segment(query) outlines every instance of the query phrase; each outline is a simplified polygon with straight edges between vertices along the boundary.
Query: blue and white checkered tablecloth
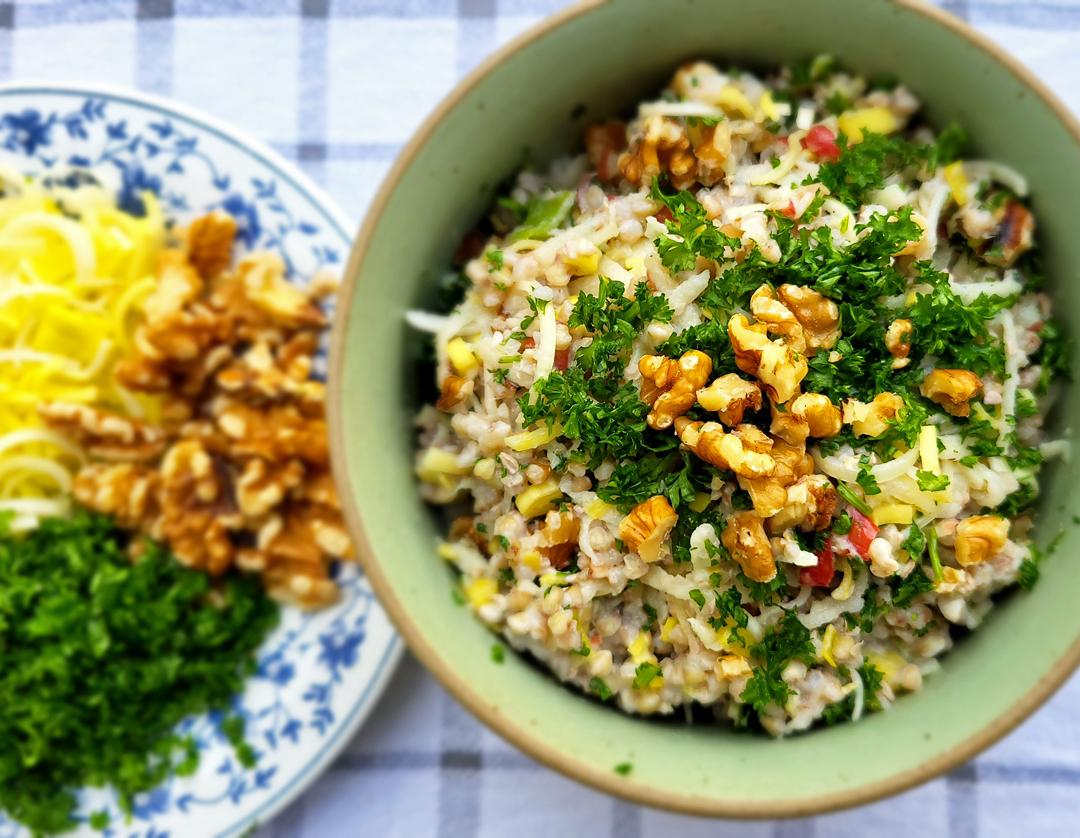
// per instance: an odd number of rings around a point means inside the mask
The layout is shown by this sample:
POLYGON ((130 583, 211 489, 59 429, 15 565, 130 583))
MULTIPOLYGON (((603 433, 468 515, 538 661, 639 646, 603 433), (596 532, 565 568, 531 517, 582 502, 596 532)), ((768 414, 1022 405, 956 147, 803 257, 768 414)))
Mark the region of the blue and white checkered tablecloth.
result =
MULTIPOLYGON (((0 79, 79 80, 133 86, 196 106, 244 128, 295 161, 359 221, 391 163, 422 119, 465 73, 494 48, 571 0, 21 0, 0 3, 0 79)), ((537 765, 479 725, 409 657, 396 675, 377 712, 332 768, 282 816, 256 833, 259 838, 353 838, 357 836, 438 836, 442 838, 587 835, 626 838, 653 835, 767 838, 946 836, 953 838, 1059 837, 1080 835, 1080 675, 1075 678, 1033 718, 996 747, 945 777, 891 800, 836 815, 794 821, 746 823, 681 817, 639 807, 595 793, 537 765)), ((959 0, 944 4, 1026 62, 1078 113, 1080 96, 1080 0, 959 0)))

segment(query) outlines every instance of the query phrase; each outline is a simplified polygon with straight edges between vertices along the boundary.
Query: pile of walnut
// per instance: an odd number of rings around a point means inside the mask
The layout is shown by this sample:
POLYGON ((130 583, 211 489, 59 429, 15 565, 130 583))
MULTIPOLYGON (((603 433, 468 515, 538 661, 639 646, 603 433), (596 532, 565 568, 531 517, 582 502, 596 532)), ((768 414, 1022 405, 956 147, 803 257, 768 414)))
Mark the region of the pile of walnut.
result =
POLYGON ((134 335, 134 352, 117 364, 115 374, 122 387, 162 397, 162 427, 77 404, 49 403, 39 409, 46 424, 78 443, 96 461, 82 468, 74 484, 75 499, 92 510, 115 516, 118 525, 166 542, 181 563, 217 576, 232 566, 261 574, 266 588, 275 599, 313 609, 334 603, 339 593, 330 575, 331 562, 353 555, 330 472, 323 384, 311 379, 312 360, 327 319, 315 301, 334 289, 333 282, 316 277, 306 294, 286 281, 283 260, 271 253, 252 253, 233 269, 231 253, 237 227, 232 217, 217 211, 192 223, 182 247, 162 251, 157 266, 158 286, 144 304, 144 319, 134 335))
MULTIPOLYGON (((821 351, 831 351, 840 336, 840 311, 835 303, 810 288, 788 285, 773 290, 765 284, 752 295, 751 311, 756 323, 741 315, 732 316, 727 326, 738 369, 754 378, 747 380, 731 372, 709 383, 713 366, 709 356, 693 349, 677 359, 646 355, 638 364, 643 381, 640 398, 651 406, 647 424, 658 430, 673 429, 685 446, 704 461, 735 474, 741 488, 749 493, 754 508, 730 515, 721 542, 751 580, 763 583, 774 578, 777 570, 767 532, 775 536, 795 527, 807 532, 829 528, 839 495, 828 477, 814 473, 814 461, 806 451, 807 438, 832 438, 848 423, 857 436, 878 437, 905 404, 900 395, 880 392, 869 404, 852 399, 837 407, 823 394, 799 392, 808 368, 806 359, 821 351), (764 394, 769 399, 772 421, 768 435, 754 425, 742 423, 744 412, 761 408, 764 394), (716 414, 719 421, 695 422, 682 415, 696 405, 716 414)), ((666 498, 658 494, 634 508, 621 524, 618 536, 647 562, 660 558, 660 547, 679 518, 666 498)), ((933 370, 922 383, 922 393, 955 416, 968 416, 970 399, 982 390, 981 379, 966 370, 933 370)), ((897 363, 906 363, 910 345, 911 322, 897 319, 885 340, 897 363)))

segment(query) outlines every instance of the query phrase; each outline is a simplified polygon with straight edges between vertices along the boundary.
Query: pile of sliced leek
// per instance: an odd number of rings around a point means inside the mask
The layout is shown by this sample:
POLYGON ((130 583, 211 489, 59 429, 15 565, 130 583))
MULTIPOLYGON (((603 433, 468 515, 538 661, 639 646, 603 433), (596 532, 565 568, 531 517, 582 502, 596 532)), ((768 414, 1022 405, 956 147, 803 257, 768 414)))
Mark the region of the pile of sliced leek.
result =
POLYGON ((35 408, 45 401, 63 401, 90 405, 142 418, 153 405, 117 385, 113 372, 115 361, 129 350, 142 303, 155 286, 154 263, 167 235, 164 220, 154 195, 144 194, 145 215, 138 218, 117 208, 115 195, 93 184, 70 188, 41 185, 14 171, 0 170, 0 453, 0 511, 11 515, 10 530, 23 531, 36 527, 41 517, 68 514, 73 477, 86 458, 79 448, 43 426, 35 408))

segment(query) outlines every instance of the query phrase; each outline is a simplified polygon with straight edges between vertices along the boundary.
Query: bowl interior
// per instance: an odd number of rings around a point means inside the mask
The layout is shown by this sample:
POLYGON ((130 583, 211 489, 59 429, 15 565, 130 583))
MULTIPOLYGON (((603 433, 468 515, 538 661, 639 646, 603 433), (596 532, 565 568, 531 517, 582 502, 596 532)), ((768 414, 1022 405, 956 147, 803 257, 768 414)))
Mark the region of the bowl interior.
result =
MULTIPOLYGON (((421 659, 476 713, 533 755, 594 785, 649 803, 703 813, 752 816, 798 814, 862 802, 927 778, 968 756, 1016 723, 1073 669, 1080 630, 1080 576, 1067 570, 1079 535, 1070 522, 1080 503, 1066 488, 1080 480, 1077 461, 1044 472, 1040 543, 1065 532, 1035 591, 1009 596, 980 629, 944 659, 944 672, 928 678, 925 689, 862 721, 776 742, 714 726, 663 724, 625 716, 568 690, 514 655, 501 666, 491 661, 492 635, 451 599, 449 579, 433 549, 438 531, 417 495, 412 470, 415 375, 411 361, 421 338, 405 329, 403 312, 424 300, 464 232, 482 215, 497 184, 518 169, 525 153, 540 161, 579 145, 588 122, 624 112, 643 96, 655 92, 679 63, 696 57, 761 69, 827 52, 869 77, 897 76, 922 99, 931 125, 959 122, 971 136, 975 155, 1007 162, 1028 176, 1057 311, 1074 330, 1080 311, 1073 266, 1080 263, 1076 193, 1080 193, 1080 153, 1070 123, 1008 66, 920 4, 865 0, 816 0, 811 15, 798 0, 668 0, 661 11, 653 0, 610 0, 564 16, 508 53, 447 106, 403 157, 362 233, 348 274, 356 282, 340 316, 335 371, 341 376, 333 423, 339 472, 355 532, 385 603, 421 659), (624 761, 634 766, 626 780, 611 771, 624 761)), ((1072 388, 1061 412, 1073 416, 1080 394, 1072 388)))

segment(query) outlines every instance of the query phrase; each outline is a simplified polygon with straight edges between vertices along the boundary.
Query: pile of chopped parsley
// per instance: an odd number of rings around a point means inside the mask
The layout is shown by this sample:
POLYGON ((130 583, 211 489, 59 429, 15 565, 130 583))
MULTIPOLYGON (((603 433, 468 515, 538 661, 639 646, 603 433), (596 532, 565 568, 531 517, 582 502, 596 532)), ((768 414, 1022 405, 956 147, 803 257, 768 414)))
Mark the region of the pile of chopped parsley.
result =
MULTIPOLYGON (((134 795, 152 789, 173 773, 188 776, 198 767, 195 743, 172 732, 186 716, 210 710, 228 711, 230 701, 256 667, 254 652, 278 619, 277 607, 264 593, 257 577, 231 577, 214 586, 206 574, 183 567, 159 546, 151 543, 134 564, 124 548, 124 537, 106 517, 85 513, 70 519, 46 519, 39 529, 19 538, 0 528, 0 780, 0 808, 39 837, 73 830, 74 791, 85 786, 111 786, 117 791, 122 807, 130 811, 134 795)), ((243 720, 232 716, 221 726, 243 764, 254 764, 254 751, 243 742, 243 720)), ((91 826, 104 829, 109 819, 100 813, 91 818, 91 826)))

